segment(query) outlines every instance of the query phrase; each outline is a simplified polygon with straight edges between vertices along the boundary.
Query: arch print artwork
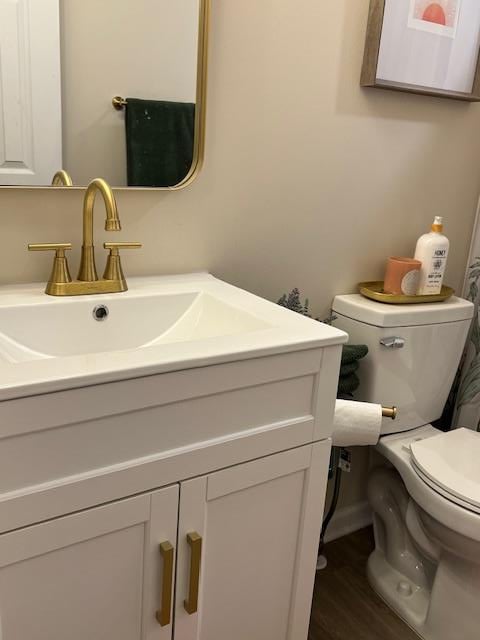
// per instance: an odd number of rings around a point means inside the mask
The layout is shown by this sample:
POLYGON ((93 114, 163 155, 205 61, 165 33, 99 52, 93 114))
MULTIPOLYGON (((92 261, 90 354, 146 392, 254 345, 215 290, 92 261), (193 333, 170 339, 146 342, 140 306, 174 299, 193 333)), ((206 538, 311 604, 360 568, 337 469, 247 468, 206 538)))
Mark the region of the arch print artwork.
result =
POLYGON ((479 0, 371 0, 361 81, 362 86, 409 92, 468 101, 480 101, 480 4, 479 0))
POLYGON ((415 29, 446 37, 455 37, 460 13, 461 0, 438 0, 433 2, 430 0, 411 0, 410 4, 409 27, 415 29))

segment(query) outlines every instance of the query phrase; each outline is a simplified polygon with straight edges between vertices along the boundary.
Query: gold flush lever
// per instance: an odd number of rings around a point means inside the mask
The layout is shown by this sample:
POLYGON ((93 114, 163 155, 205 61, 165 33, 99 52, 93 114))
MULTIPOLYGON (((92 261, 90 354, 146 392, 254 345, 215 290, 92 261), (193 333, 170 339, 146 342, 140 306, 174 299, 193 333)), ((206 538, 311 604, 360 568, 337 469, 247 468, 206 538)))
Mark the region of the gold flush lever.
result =
POLYGON ((122 268, 120 254, 120 250, 129 249, 138 249, 142 247, 142 244, 137 242, 118 242, 114 243, 110 242, 105 242, 103 247, 110 252, 107 261, 105 271, 103 277, 106 280, 112 280, 125 282, 125 277, 122 268))
POLYGON ((48 244, 28 244, 28 251, 55 251, 55 256, 51 275, 48 283, 46 292, 49 293, 48 287, 52 283, 70 283, 72 279, 69 271, 67 259, 65 253, 66 250, 71 250, 73 246, 69 243, 52 243, 48 244))

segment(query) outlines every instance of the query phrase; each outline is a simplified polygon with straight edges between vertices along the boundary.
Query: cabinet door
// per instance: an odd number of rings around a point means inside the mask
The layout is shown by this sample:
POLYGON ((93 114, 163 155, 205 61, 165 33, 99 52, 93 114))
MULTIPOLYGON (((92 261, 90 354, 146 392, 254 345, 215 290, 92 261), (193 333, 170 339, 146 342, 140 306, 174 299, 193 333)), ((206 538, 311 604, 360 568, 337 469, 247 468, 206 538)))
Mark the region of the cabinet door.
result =
POLYGON ((307 636, 319 538, 326 489, 330 444, 326 441, 251 462, 181 484, 178 550, 175 640, 306 640, 307 636), (199 582, 198 607, 196 600, 197 578, 199 582), (201 550, 201 562, 199 568, 198 555, 201 550))
POLYGON ((172 636, 171 624, 160 626, 155 613, 162 607, 163 565, 159 544, 168 540, 175 545, 179 494, 178 485, 160 491, 78 513, 0 536, 0 640, 166 640, 172 636))

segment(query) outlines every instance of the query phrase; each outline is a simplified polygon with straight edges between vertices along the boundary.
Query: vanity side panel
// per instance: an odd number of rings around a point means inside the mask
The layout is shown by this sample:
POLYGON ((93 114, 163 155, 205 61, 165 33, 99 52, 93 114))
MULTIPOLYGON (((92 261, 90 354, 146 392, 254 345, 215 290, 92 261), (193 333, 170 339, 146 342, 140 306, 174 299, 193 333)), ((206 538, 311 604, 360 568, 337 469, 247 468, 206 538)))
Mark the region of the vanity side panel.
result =
POLYGON ((312 412, 315 418, 314 440, 317 441, 331 437, 333 430, 333 424, 338 385, 342 351, 342 345, 323 348, 321 367, 320 371, 316 377, 314 405, 312 412))

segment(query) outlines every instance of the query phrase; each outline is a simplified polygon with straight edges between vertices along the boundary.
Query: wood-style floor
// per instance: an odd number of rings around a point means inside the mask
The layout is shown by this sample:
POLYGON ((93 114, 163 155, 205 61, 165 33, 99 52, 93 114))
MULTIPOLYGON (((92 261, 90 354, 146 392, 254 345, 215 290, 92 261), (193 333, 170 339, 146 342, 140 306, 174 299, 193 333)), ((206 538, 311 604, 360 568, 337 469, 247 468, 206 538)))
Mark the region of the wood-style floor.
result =
POLYGON ((325 551, 328 562, 327 568, 317 572, 309 636, 307 640, 418 640, 418 636, 393 613, 374 592, 369 585, 366 576, 366 561, 373 547, 373 531, 369 528, 328 544, 325 551))

